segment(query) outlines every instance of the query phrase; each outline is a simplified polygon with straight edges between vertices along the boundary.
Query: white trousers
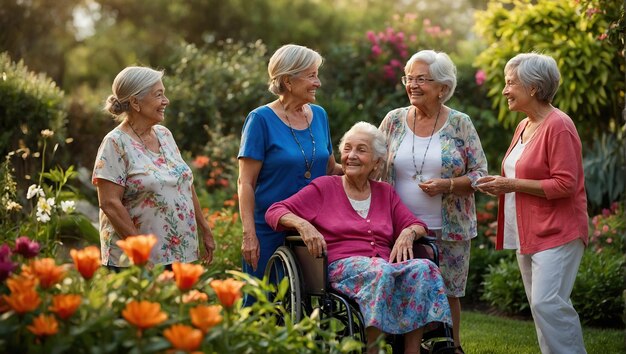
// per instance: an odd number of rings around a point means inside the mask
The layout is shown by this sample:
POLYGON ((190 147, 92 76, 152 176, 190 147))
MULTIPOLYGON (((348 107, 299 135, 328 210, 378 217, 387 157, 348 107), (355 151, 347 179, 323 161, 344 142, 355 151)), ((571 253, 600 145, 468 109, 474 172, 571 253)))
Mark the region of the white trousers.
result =
POLYGON ((538 341, 542 354, 581 354, 586 353, 579 317, 571 302, 570 298, 584 250, 583 242, 578 239, 561 246, 532 254, 524 255, 517 253, 517 259, 536 329, 538 341))

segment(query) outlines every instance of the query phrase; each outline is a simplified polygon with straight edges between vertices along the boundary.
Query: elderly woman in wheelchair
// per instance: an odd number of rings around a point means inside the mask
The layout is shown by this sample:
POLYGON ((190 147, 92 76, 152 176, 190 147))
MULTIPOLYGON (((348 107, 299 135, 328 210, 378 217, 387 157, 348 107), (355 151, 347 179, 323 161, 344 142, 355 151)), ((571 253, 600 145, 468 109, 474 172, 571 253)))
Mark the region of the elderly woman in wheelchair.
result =
POLYGON ((344 176, 321 176, 290 198, 272 205, 266 213, 266 220, 273 229, 295 229, 300 234, 310 253, 315 257, 327 253, 329 282, 332 287, 355 301, 363 314, 369 352, 376 353, 379 349, 375 345, 381 332, 392 334, 404 334, 404 353, 419 353, 424 325, 433 322, 451 323, 450 313, 443 282, 438 267, 428 259, 413 259, 413 241, 427 234, 426 225, 409 211, 389 184, 371 180, 386 156, 385 138, 377 128, 369 123, 359 122, 346 132, 339 145, 344 176))

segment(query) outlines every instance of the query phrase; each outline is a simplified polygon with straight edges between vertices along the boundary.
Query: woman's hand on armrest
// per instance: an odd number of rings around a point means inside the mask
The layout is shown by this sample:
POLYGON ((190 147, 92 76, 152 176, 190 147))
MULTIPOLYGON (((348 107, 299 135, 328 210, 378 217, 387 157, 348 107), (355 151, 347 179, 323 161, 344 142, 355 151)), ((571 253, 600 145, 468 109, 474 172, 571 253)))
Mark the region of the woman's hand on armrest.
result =
POLYGON ((327 251, 327 246, 323 236, 313 225, 306 220, 292 213, 289 213, 281 216, 279 222, 282 226, 290 228, 295 228, 301 236, 309 252, 315 257, 320 257, 327 251))
POLYGON ((417 225, 413 225, 404 229, 403 229, 396 241, 390 255, 390 262, 394 262, 394 260, 398 262, 402 262, 406 260, 414 259, 413 248, 413 242, 418 239, 426 235, 426 231, 423 226, 417 225))

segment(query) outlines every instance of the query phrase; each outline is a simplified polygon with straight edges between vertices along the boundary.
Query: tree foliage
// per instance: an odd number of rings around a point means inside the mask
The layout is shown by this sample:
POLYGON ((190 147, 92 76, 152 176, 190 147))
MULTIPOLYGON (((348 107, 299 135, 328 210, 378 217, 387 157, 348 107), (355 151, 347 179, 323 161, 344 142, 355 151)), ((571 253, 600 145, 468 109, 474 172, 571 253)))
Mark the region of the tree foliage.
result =
MULTIPOLYGON (((572 117, 579 127, 580 134, 590 137, 598 132, 610 130, 618 120, 621 110, 621 99, 624 95, 624 64, 623 47, 615 46, 602 35, 610 28, 610 22, 603 16, 590 16, 588 12, 584 12, 572 1, 549 1, 533 2, 529 0, 490 1, 486 10, 477 13, 475 29, 489 45, 476 59, 475 64, 487 72, 487 85, 492 87, 488 94, 493 100, 493 108, 498 109, 498 117, 507 126, 513 126, 520 116, 508 110, 506 98, 501 95, 504 81, 503 69, 507 61, 518 53, 536 51, 553 56, 557 62, 562 76, 561 86, 553 104, 566 112, 572 117)), ((624 8, 614 10, 623 14, 624 8)))

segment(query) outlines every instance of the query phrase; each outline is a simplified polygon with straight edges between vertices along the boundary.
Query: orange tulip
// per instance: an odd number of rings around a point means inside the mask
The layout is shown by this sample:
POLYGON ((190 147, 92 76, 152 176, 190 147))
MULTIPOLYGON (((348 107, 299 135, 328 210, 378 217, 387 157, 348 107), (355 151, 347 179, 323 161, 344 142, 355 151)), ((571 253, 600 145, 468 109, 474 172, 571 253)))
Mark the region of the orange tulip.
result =
POLYGON ((161 304, 147 301, 137 301, 133 300, 127 304, 125 308, 122 312, 123 317, 130 323, 142 330, 155 326, 163 322, 168 318, 167 314, 161 311, 161 304))
POLYGON ((17 313, 22 314, 33 311, 38 307, 41 302, 41 300, 37 292, 33 289, 29 289, 21 292, 13 292, 8 296, 3 294, 3 298, 10 307, 17 313))
POLYGON ((156 236, 152 235, 139 235, 137 236, 132 236, 128 237, 124 240, 117 241, 117 245, 121 248, 134 264, 140 266, 145 264, 148 262, 151 250, 157 242, 156 236))
POLYGON ((202 331, 186 325, 174 324, 163 332, 164 335, 169 341, 175 349, 182 350, 189 352, 196 350, 201 344, 203 337, 202 331))
POLYGON ((221 322, 223 318, 220 313, 222 307, 218 305, 206 306, 201 305, 190 309, 190 315, 192 324, 201 330, 205 333, 213 327, 221 322))
POLYGON ((38 315, 33 321, 32 326, 27 326, 28 330, 34 334, 38 336, 48 336, 56 334, 58 331, 58 324, 53 315, 48 316, 43 314, 38 315))
POLYGON ((230 278, 225 280, 215 280, 211 281, 210 285, 213 289, 222 305, 226 308, 231 308, 237 300, 241 298, 242 295, 241 290, 245 282, 238 281, 230 278))
POLYGON ((182 299, 183 303, 198 302, 204 302, 208 301, 208 295, 195 289, 192 289, 192 290, 184 294, 182 299))
POLYGON ((12 293, 24 292, 30 290, 34 291, 37 284, 37 279, 20 275, 16 276, 10 278, 6 280, 7 285, 12 293))
POLYGON ((82 300, 80 295, 72 294, 62 294, 53 296, 53 306, 49 307, 49 310, 57 314, 62 319, 66 320, 73 315, 80 305, 82 300))
POLYGON ((54 259, 50 258, 45 258, 41 259, 37 259, 33 260, 29 268, 39 281, 40 285, 43 289, 47 289, 59 282, 64 278, 65 274, 65 270, 63 266, 56 266, 54 259))
POLYGON ((84 279, 88 280, 92 278, 95 272, 101 265, 100 250, 95 246, 88 246, 81 250, 76 250, 74 249, 70 250, 70 254, 73 259, 74 264, 76 268, 83 277, 84 279))
POLYGON ((182 291, 186 291, 192 288, 197 282, 200 276, 204 272, 204 268, 200 265, 190 264, 185 264, 177 262, 172 264, 172 267, 174 274, 177 286, 182 291))

